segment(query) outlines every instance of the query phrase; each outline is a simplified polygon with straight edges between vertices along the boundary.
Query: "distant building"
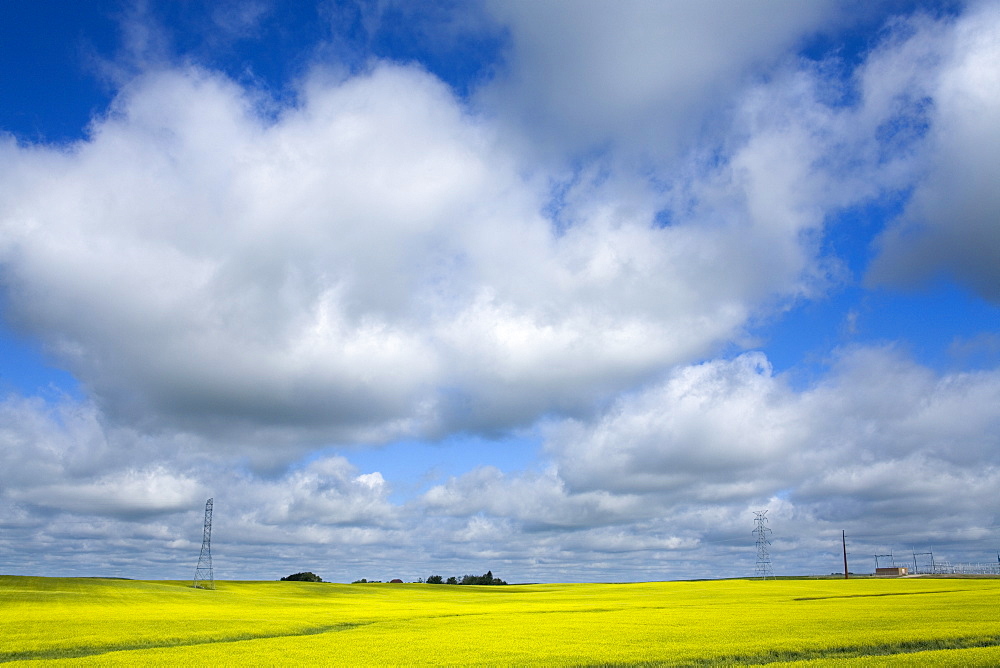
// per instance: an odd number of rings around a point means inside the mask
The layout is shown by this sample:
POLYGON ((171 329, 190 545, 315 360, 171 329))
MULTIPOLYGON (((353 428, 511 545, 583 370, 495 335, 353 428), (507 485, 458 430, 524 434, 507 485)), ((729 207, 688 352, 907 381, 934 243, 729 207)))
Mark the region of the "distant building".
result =
POLYGON ((882 576, 895 577, 908 575, 908 567, 880 567, 876 568, 875 573, 876 576, 882 576))
POLYGON ((389 582, 393 584, 398 583, 400 584, 404 582, 402 580, 397 578, 398 579, 393 579, 389 582))

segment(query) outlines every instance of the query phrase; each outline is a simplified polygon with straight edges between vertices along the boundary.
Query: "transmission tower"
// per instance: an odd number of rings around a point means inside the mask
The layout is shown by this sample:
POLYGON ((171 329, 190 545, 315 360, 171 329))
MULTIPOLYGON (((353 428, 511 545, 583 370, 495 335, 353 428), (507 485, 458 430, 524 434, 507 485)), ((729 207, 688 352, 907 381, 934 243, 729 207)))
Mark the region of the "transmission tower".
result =
POLYGON ((769 555, 769 551, 768 547, 770 543, 768 536, 772 531, 765 525, 768 521, 767 515, 768 509, 760 511, 754 511, 756 526, 752 533, 756 535, 756 544, 757 554, 755 574, 765 580, 769 575, 773 577, 773 572, 769 555))
POLYGON ((890 562, 893 567, 895 566, 894 559, 891 549, 888 554, 875 554, 874 557, 875 559, 876 573, 879 567, 879 558, 884 558, 882 559, 889 558, 890 562))
POLYGON ((213 499, 210 499, 206 502, 203 535, 203 541, 194 579, 193 587, 215 590, 214 575, 211 553, 211 537, 213 506, 213 499))
MULTIPOLYGON (((917 560, 918 556, 930 556, 930 572, 931 574, 935 573, 935 566, 934 559, 932 550, 927 552, 920 552, 922 553, 913 552, 914 568, 914 574, 920 573, 917 560)), ((998 562, 1000 562, 1000 554, 998 554, 998 562)))

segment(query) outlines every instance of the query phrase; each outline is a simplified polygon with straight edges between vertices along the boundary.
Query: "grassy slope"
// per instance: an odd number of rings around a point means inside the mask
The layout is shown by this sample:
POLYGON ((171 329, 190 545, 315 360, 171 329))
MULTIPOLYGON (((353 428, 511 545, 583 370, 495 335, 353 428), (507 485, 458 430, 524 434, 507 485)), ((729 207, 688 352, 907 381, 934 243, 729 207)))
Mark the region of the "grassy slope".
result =
POLYGON ((78 579, 0 577, 0 660, 68 660, 96 664, 336 663, 341 664, 533 664, 562 665, 766 663, 798 660, 821 666, 833 660, 870 666, 872 659, 915 666, 933 662, 1000 665, 1000 580, 808 580, 695 582, 487 587, 412 585, 343 585, 285 582, 220 582, 217 592, 190 589, 189 583, 78 579))

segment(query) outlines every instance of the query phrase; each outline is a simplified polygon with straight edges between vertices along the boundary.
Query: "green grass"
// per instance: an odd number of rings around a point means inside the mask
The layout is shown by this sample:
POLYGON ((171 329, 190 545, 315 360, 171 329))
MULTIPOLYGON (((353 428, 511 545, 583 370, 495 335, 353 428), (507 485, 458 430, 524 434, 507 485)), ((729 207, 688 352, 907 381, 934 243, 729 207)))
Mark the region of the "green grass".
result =
POLYGON ((100 665, 334 664, 339 665, 558 665, 581 666, 724 665, 1000 665, 1000 579, 733 580, 624 584, 570 584, 494 587, 374 584, 352 585, 288 582, 219 582, 217 591, 195 590, 186 582, 10 577, 0 576, 0 662, 72 662, 100 665))

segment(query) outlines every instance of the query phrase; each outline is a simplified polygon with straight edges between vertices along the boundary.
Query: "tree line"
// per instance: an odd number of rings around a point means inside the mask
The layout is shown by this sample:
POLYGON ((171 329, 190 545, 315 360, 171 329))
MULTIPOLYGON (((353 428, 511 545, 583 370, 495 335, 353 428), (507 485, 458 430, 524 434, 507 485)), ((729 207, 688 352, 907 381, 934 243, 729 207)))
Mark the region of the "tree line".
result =
POLYGON ((486 573, 480 576, 470 575, 464 575, 460 578, 454 577, 448 577, 446 581, 439 575, 431 575, 424 581, 428 584, 468 585, 507 585, 508 583, 499 578, 495 578, 490 570, 486 573))
POLYGON ((316 582, 323 582, 322 578, 312 572, 301 572, 280 578, 280 581, 293 581, 316 582))
MULTIPOLYGON (((492 571, 479 576, 467 574, 460 577, 449 577, 445 579, 439 575, 431 575, 425 580, 417 580, 429 584, 468 585, 508 585, 506 581, 493 576, 492 571)), ((279 579, 283 581, 323 582, 321 577, 312 572, 299 572, 279 579)), ((382 581, 362 579, 353 581, 353 584, 381 583, 382 581)), ((393 580, 392 582, 403 582, 400 580, 393 580)))

